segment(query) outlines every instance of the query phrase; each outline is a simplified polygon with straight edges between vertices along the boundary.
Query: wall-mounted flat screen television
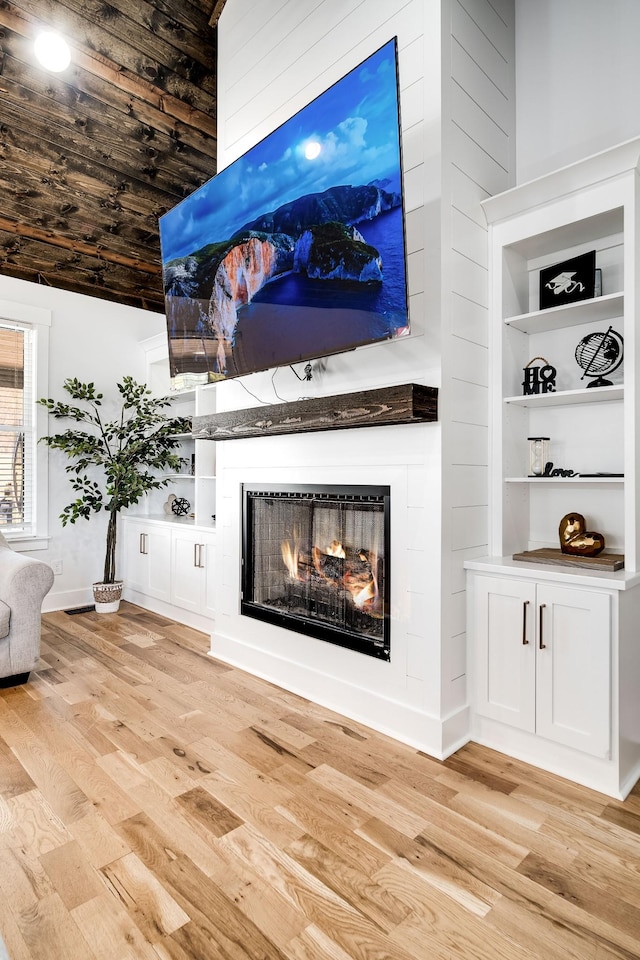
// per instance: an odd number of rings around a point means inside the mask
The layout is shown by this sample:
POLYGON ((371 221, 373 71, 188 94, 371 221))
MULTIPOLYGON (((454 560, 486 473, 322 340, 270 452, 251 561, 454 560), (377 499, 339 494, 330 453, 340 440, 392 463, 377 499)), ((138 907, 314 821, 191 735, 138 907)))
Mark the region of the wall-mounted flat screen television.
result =
POLYGON ((160 234, 172 387, 220 380, 350 350, 365 344, 391 339, 409 333, 396 38, 394 38, 160 219, 160 234))

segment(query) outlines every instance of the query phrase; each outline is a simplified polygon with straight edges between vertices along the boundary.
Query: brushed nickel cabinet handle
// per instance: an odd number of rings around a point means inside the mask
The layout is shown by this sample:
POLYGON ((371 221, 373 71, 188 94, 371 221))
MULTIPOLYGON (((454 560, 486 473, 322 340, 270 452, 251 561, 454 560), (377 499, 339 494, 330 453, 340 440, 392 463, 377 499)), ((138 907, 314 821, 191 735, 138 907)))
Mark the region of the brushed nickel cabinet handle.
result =
POLYGON ((523 603, 523 611, 522 634, 522 644, 526 645, 530 642, 527 638, 527 616, 529 601, 525 600, 523 603))
POLYGON ((203 569, 205 565, 205 564, 203 559, 205 555, 204 550, 205 545, 203 544, 199 544, 199 567, 203 569))
POLYGON ((545 649, 546 645, 543 641, 543 611, 546 605, 544 604, 540 604, 539 611, 539 649, 545 649))
POLYGON ((193 566, 198 568, 199 564, 199 544, 195 543, 194 544, 194 549, 193 566))

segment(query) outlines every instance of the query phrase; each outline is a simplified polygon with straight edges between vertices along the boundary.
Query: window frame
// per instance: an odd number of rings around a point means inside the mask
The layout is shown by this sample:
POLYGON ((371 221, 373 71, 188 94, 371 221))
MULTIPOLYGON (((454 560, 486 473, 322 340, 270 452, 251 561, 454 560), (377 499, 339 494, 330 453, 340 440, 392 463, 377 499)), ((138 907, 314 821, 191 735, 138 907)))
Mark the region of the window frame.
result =
POLYGON ((28 551, 48 549, 50 540, 48 518, 49 485, 48 480, 48 447, 37 441, 48 434, 49 418, 47 409, 35 402, 39 398, 48 396, 49 340, 52 317, 52 310, 14 301, 0 300, 0 320, 29 328, 34 332, 35 346, 33 362, 34 404, 33 419, 35 443, 33 466, 33 493, 34 529, 30 535, 20 531, 13 534, 7 530, 5 537, 17 551, 28 551))

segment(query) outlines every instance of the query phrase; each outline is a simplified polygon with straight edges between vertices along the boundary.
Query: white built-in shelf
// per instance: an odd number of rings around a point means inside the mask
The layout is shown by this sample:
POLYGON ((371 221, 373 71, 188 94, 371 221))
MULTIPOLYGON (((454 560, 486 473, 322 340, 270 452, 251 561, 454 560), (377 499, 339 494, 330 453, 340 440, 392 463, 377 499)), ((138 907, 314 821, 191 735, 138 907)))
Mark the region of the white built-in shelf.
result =
POLYGON ((588 300, 578 301, 562 306, 532 312, 505 318, 505 324, 516 329, 529 334, 545 332, 559 328, 599 321, 603 322, 624 316, 624 295, 620 292, 599 297, 588 300))
POLYGON ((170 435, 172 439, 179 440, 190 440, 194 439, 192 433, 184 433, 180 434, 174 434, 170 435))
POLYGON ((563 477, 508 477, 504 478, 504 483, 511 483, 542 484, 546 485, 551 484, 586 484, 590 485, 599 484, 624 484, 624 476, 585 476, 563 477))
POLYGON ((182 389, 184 390, 171 391, 166 394, 169 399, 179 401, 190 401, 194 399, 196 391, 195 387, 182 389))
POLYGON ((518 395, 504 398, 505 403, 528 407, 572 405, 586 403, 598 403, 608 401, 624 400, 624 386, 620 384, 611 386, 586 388, 532 395, 518 395))
POLYGON ((199 474, 198 479, 205 480, 216 480, 216 476, 214 475, 200 475, 199 474))
POLYGON ((185 474, 177 473, 175 474, 168 474, 164 475, 164 479, 175 480, 195 480, 195 476, 192 474, 185 474))

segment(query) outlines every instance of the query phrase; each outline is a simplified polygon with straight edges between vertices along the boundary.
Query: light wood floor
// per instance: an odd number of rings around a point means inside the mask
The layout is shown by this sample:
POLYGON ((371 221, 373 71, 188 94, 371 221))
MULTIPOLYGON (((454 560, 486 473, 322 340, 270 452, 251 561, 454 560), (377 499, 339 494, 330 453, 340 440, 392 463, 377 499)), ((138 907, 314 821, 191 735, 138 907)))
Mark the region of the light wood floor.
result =
POLYGON ((640 789, 621 803, 471 744, 443 764, 303 699, 205 656, 206 637, 125 603, 113 616, 50 614, 44 617, 42 665, 27 686, 0 692, 0 926, 11 960, 188 960, 533 960, 599 960, 640 958, 640 789))

